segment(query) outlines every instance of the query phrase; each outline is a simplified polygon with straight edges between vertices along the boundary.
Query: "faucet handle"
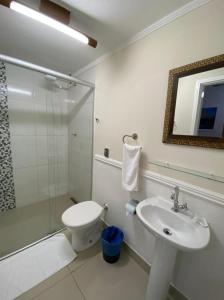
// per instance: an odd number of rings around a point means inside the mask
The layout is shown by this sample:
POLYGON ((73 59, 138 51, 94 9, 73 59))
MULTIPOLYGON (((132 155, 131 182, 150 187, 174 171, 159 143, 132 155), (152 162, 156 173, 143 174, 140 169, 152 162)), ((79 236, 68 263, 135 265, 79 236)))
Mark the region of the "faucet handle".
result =
POLYGON ((175 185, 174 190, 171 195, 171 200, 178 200, 179 196, 179 188, 180 187, 176 186, 175 185))
POLYGON ((185 201, 185 203, 183 203, 183 208, 187 210, 188 209, 188 205, 185 201))
POLYGON ((188 205, 185 201, 185 203, 179 205, 179 208, 186 211, 188 210, 188 205))
POLYGON ((175 186, 174 188, 174 192, 177 196, 178 198, 179 194, 179 186, 175 186))

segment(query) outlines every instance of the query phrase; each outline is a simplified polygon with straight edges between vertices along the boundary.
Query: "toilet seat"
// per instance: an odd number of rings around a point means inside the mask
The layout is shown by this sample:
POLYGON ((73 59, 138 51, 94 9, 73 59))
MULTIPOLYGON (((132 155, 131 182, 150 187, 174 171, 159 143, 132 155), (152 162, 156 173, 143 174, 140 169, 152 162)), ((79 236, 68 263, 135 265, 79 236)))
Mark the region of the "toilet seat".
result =
POLYGON ((103 208, 97 203, 93 201, 86 201, 79 203, 69 208, 64 212, 62 216, 62 220, 65 225, 69 227, 83 227, 92 223, 97 220, 100 216, 103 210, 103 208))

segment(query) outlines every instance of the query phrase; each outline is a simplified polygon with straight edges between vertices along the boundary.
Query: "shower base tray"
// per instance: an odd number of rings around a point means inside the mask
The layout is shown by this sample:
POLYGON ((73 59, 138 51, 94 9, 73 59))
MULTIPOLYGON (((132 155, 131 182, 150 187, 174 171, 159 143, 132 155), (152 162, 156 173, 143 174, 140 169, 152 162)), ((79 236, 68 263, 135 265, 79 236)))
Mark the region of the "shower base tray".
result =
POLYGON ((77 257, 69 242, 63 233, 59 233, 43 241, 1 261, 0 262, 0 299, 8 300, 12 300, 46 279, 67 265, 77 257))

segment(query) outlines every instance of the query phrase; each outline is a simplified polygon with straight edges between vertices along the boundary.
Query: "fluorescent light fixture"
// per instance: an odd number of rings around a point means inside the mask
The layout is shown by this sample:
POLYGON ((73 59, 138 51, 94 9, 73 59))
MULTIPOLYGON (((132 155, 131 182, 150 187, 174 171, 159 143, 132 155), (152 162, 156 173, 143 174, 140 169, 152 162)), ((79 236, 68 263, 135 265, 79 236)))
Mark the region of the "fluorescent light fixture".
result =
POLYGON ((83 34, 53 19, 39 12, 19 3, 15 1, 10 2, 10 8, 13 10, 33 19, 37 21, 61 32, 85 44, 89 44, 89 39, 83 34))
POLYGON ((33 93, 27 90, 20 89, 10 86, 7 87, 8 92, 17 93, 17 94, 21 94, 29 96, 33 95, 31 94, 33 93))

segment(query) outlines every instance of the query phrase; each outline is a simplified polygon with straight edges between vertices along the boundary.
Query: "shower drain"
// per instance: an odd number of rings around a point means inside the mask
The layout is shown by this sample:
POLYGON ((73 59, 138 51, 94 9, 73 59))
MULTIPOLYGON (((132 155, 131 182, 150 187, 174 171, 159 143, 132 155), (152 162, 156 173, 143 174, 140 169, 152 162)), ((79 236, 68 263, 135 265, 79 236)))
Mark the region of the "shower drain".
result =
POLYGON ((172 233, 170 229, 168 228, 164 228, 163 231, 166 235, 172 235, 172 233))

